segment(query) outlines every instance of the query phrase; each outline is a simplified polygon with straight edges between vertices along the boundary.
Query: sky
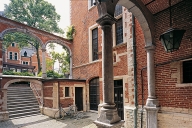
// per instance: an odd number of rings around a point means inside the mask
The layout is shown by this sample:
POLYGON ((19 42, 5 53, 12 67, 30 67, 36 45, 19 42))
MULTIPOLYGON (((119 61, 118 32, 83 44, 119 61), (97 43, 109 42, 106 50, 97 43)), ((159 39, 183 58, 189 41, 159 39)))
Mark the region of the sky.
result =
MULTIPOLYGON (((56 11, 61 17, 59 24, 60 28, 64 29, 65 27, 70 25, 70 5, 69 7, 70 3, 70 0, 64 0, 66 1, 61 3, 57 0, 44 0, 50 3, 55 6, 56 10, 56 11)), ((9 4, 10 0, 0 0, 0 11, 3 11, 4 9, 4 4, 9 4)))

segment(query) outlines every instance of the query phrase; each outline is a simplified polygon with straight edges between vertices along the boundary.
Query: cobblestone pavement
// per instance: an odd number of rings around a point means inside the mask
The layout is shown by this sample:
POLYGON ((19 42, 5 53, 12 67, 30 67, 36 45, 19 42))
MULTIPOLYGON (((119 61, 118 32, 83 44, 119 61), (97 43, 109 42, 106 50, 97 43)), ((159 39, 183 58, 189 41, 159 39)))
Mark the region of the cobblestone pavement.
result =
POLYGON ((85 116, 81 119, 78 120, 69 118, 65 118, 64 120, 56 120, 47 116, 43 115, 37 115, 29 117, 22 118, 16 119, 14 119, 7 121, 0 122, 0 128, 97 128, 95 124, 93 124, 93 122, 97 117, 97 113, 91 112, 85 112, 85 116))

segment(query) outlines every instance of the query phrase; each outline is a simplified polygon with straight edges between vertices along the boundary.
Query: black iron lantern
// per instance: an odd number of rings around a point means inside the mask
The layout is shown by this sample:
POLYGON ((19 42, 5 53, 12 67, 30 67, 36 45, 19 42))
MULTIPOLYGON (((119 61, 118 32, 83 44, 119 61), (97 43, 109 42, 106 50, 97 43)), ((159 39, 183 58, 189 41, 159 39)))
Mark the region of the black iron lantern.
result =
POLYGON ((171 28, 169 30, 161 35, 160 36, 160 40, 162 43, 162 44, 167 52, 171 52, 175 51, 179 49, 182 38, 186 30, 183 30, 171 28))
POLYGON ((171 0, 169 0, 169 4, 170 8, 169 6, 170 16, 170 29, 166 32, 161 35, 160 36, 160 40, 162 43, 162 44, 167 52, 171 52, 175 51, 179 49, 182 38, 186 30, 182 30, 174 28, 172 28, 172 20, 171 5, 171 0))

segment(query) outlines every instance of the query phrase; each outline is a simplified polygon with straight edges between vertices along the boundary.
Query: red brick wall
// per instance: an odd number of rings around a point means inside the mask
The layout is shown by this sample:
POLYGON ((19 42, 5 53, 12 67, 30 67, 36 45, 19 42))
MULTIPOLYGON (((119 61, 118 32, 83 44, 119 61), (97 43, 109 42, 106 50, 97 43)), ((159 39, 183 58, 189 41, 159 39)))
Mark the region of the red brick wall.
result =
POLYGON ((136 53, 137 69, 137 74, 138 90, 138 101, 141 106, 142 102, 142 85, 144 89, 144 105, 148 95, 147 88, 148 90, 147 85, 147 77, 146 70, 147 69, 143 70, 143 74, 141 78, 141 73, 142 68, 146 67, 147 65, 147 56, 145 48, 145 42, 143 32, 141 27, 139 23, 136 18, 135 23, 135 27, 136 43, 136 53), (142 83, 141 79, 142 77, 143 79, 143 86, 142 83))
MULTIPOLYGON (((159 40, 159 35, 166 31, 169 27, 169 18, 165 18, 170 16, 168 10, 166 10, 156 15, 155 16, 156 25, 155 23, 156 30, 155 41, 156 42, 155 61, 156 63, 160 63, 176 59, 188 57, 192 55, 192 39, 191 35, 192 31, 192 1, 188 0, 186 0, 174 6, 172 10, 173 22, 173 28, 176 28, 185 29, 186 31, 182 40, 181 45, 179 50, 172 53, 165 53, 164 49, 159 40)), ((188 108, 192 108, 192 101, 191 103, 192 95, 192 87, 176 87, 177 79, 173 78, 171 78, 171 75, 176 72, 176 69, 170 69, 170 64, 165 65, 156 67, 156 86, 157 96, 159 99, 161 107, 162 106, 169 107, 188 108)))
POLYGON ((43 82, 43 94, 44 92, 43 96, 46 97, 50 98, 51 99, 48 99, 44 98, 44 107, 48 107, 52 108, 53 106, 53 100, 51 98, 53 98, 53 85, 54 83, 58 83, 59 89, 59 102, 62 106, 63 107, 68 107, 70 103, 71 105, 74 104, 74 90, 71 90, 72 95, 69 97, 65 98, 63 94, 63 89, 65 86, 69 87, 73 87, 76 85, 74 84, 83 85, 81 86, 85 85, 85 82, 87 81, 81 80, 82 81, 74 80, 69 80, 65 79, 67 80, 54 80, 43 82))
MULTIPOLYGON (((192 54, 192 39, 191 35, 192 31, 192 7, 192 1, 188 0, 186 0, 172 7, 173 27, 174 28, 176 28, 185 29, 186 31, 182 40, 181 45, 179 50, 171 53, 166 53, 160 41, 159 40, 159 36, 170 28, 169 23, 169 10, 165 10, 154 15, 155 21, 155 33, 154 41, 156 46, 155 51, 155 64, 166 62, 177 59, 181 59, 183 58, 190 57, 192 54)), ((170 63, 164 65, 155 67, 156 87, 156 95, 160 103, 161 108, 162 107, 166 107, 187 108, 192 108, 192 101, 191 103, 192 95, 192 87, 176 87, 177 82, 177 78, 172 78, 171 75, 176 72, 177 72, 177 68, 170 68, 170 63)), ((139 104, 141 104, 141 90, 140 69, 145 66, 146 66, 146 53, 144 47, 145 43, 142 43, 143 37, 141 39, 142 34, 138 32, 138 29, 136 29, 137 49, 138 72, 138 96, 139 104)), ((143 73, 144 87, 144 94, 145 100, 143 101, 146 101, 147 95, 147 80, 146 71, 145 69, 143 73)), ((136 21, 136 26, 138 26, 138 24, 136 21)))

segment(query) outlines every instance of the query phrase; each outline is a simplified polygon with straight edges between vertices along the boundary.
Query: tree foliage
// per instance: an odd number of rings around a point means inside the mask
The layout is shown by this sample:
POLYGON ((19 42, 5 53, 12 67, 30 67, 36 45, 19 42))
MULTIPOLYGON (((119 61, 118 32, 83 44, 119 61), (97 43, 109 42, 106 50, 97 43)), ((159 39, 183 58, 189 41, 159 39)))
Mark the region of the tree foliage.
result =
POLYGON ((60 65, 59 66, 60 71, 63 73, 69 73, 69 70, 70 58, 68 49, 65 47, 63 47, 63 52, 61 53, 56 52, 55 49, 56 45, 55 47, 54 43, 50 43, 48 46, 51 51, 50 50, 51 59, 52 57, 53 66, 57 60, 58 61, 60 65))
POLYGON ((75 33, 75 29, 73 25, 72 26, 68 26, 66 30, 66 38, 70 40, 73 40, 73 37, 75 33))
MULTIPOLYGON (((5 5, 5 15, 6 17, 11 19, 22 23, 48 32, 59 33, 63 33, 63 31, 62 29, 58 27, 58 23, 60 20, 60 15, 57 14, 54 6, 51 4, 43 0, 10 0, 10 1, 9 5, 5 5)), ((19 43, 18 44, 20 48, 31 45, 32 46, 36 49, 37 58, 38 64, 38 73, 40 72, 41 68, 39 54, 39 49, 40 45, 38 41, 28 35, 18 32, 14 32, 16 33, 12 33, 6 34, 5 38, 4 36, 3 47, 6 48, 13 42, 19 43)))
POLYGON ((55 7, 51 4, 47 2, 44 0, 10 0, 10 1, 9 5, 5 5, 5 16, 11 19, 25 24, 39 29, 44 30, 48 32, 60 33, 64 32, 58 27, 58 23, 60 20, 60 15, 57 14, 56 11, 55 7))

